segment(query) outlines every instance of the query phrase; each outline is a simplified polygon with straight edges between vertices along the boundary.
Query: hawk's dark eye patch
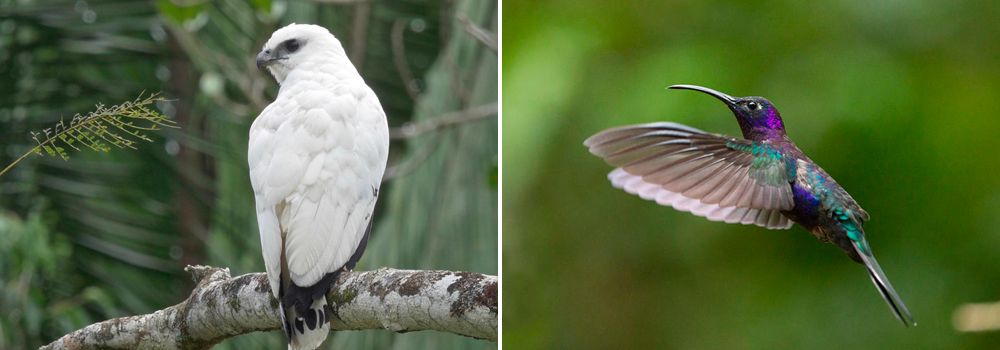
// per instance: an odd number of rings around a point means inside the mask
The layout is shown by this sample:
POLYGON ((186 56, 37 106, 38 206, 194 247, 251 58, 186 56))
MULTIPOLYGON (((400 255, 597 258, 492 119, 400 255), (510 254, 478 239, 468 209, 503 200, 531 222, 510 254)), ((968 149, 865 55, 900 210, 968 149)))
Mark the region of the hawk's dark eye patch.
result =
POLYGON ((300 43, 298 40, 294 39, 290 39, 285 41, 284 40, 283 44, 289 53, 293 53, 300 49, 300 43))

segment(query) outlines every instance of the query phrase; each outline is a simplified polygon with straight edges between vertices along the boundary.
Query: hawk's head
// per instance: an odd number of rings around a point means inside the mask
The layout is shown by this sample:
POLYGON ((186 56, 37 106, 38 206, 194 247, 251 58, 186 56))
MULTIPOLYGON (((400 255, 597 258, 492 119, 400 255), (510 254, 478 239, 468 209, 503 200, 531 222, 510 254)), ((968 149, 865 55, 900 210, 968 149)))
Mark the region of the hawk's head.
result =
POLYGON ((297 24, 293 23, 277 30, 265 44, 262 51, 256 55, 256 63, 259 70, 266 67, 275 78, 280 85, 292 70, 306 62, 329 59, 333 57, 347 57, 340 43, 327 29, 320 26, 308 24, 297 24))

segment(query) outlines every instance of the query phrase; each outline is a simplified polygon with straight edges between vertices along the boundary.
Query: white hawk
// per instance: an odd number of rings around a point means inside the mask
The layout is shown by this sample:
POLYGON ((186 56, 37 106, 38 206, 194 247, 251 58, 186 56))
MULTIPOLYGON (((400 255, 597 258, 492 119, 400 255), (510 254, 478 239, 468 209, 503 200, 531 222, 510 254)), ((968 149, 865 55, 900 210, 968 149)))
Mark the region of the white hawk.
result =
POLYGON ((291 24, 274 32, 256 58, 258 69, 267 68, 280 85, 276 99, 261 112, 250 128, 248 158, 264 260, 272 292, 280 303, 283 327, 291 349, 315 349, 328 336, 331 311, 324 296, 341 271, 352 269, 362 254, 366 244, 380 185, 387 161, 389 138, 386 117, 376 96, 349 60, 340 42, 325 28, 314 25, 291 24))

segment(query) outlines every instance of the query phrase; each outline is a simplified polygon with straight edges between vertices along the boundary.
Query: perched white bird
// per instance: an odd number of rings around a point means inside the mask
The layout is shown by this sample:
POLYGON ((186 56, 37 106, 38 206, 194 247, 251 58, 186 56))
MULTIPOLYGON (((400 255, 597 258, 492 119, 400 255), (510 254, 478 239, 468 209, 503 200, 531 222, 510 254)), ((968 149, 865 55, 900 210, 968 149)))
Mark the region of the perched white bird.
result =
POLYGON ((324 296, 340 272, 354 268, 366 245, 380 185, 387 161, 389 138, 386 117, 376 96, 349 60, 340 42, 325 28, 314 25, 291 24, 274 32, 256 59, 258 69, 267 68, 281 86, 275 101, 264 109, 250 128, 248 157, 251 183, 254 190, 263 255, 272 292, 280 303, 284 331, 288 338, 290 349, 316 349, 328 335, 331 311, 324 296))

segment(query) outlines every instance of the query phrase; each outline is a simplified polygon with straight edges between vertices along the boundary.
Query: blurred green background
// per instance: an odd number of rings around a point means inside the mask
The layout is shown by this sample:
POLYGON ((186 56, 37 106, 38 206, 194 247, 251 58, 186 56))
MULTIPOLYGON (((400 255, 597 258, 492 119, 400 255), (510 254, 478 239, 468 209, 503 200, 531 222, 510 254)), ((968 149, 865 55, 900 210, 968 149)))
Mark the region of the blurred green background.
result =
POLYGON ((510 349, 891 349, 998 348, 1000 332, 960 333, 952 327, 952 311, 962 303, 1000 300, 1000 139, 1000 60, 1000 1, 721 1, 545 1, 511 0, 503 2, 503 180, 504 342, 510 349), (884 269, 920 324, 908 330, 895 320, 862 269, 832 245, 821 244, 799 226, 784 232, 718 223, 660 206, 612 188, 604 176, 612 169, 581 146, 584 138, 611 126, 665 120, 680 122, 711 132, 740 135, 736 121, 722 103, 699 92, 664 90, 667 85, 684 83, 708 86, 736 96, 765 95, 781 110, 790 137, 843 185, 872 216, 865 230, 884 269))
MULTIPOLYGON (((403 125, 475 111, 478 117, 412 136, 394 137, 390 152, 390 178, 382 189, 373 236, 358 269, 367 270, 385 266, 408 269, 446 269, 497 274, 497 53, 470 35, 470 25, 495 34, 498 28, 497 1, 242 1, 0 0, 0 168, 34 146, 29 131, 51 127, 61 118, 91 111, 97 103, 111 105, 135 98, 141 92, 160 92, 171 100, 157 107, 180 124, 181 129, 157 133, 155 142, 138 144, 138 151, 116 150, 109 153, 75 152, 68 161, 47 157, 32 157, 0 178, 0 349, 36 348, 82 326, 110 318, 147 313, 178 303, 187 297, 194 282, 182 269, 187 263, 229 267, 235 275, 263 270, 246 160, 247 133, 254 116, 277 94, 277 84, 254 67, 255 56, 272 31, 291 22, 321 24, 339 37, 352 61, 379 97, 395 134, 403 125)), ((494 349, 497 344, 438 332, 394 333, 378 330, 334 333, 325 348, 426 349, 494 349)), ((284 335, 277 331, 233 337, 216 347, 222 349, 285 348, 284 335)))

